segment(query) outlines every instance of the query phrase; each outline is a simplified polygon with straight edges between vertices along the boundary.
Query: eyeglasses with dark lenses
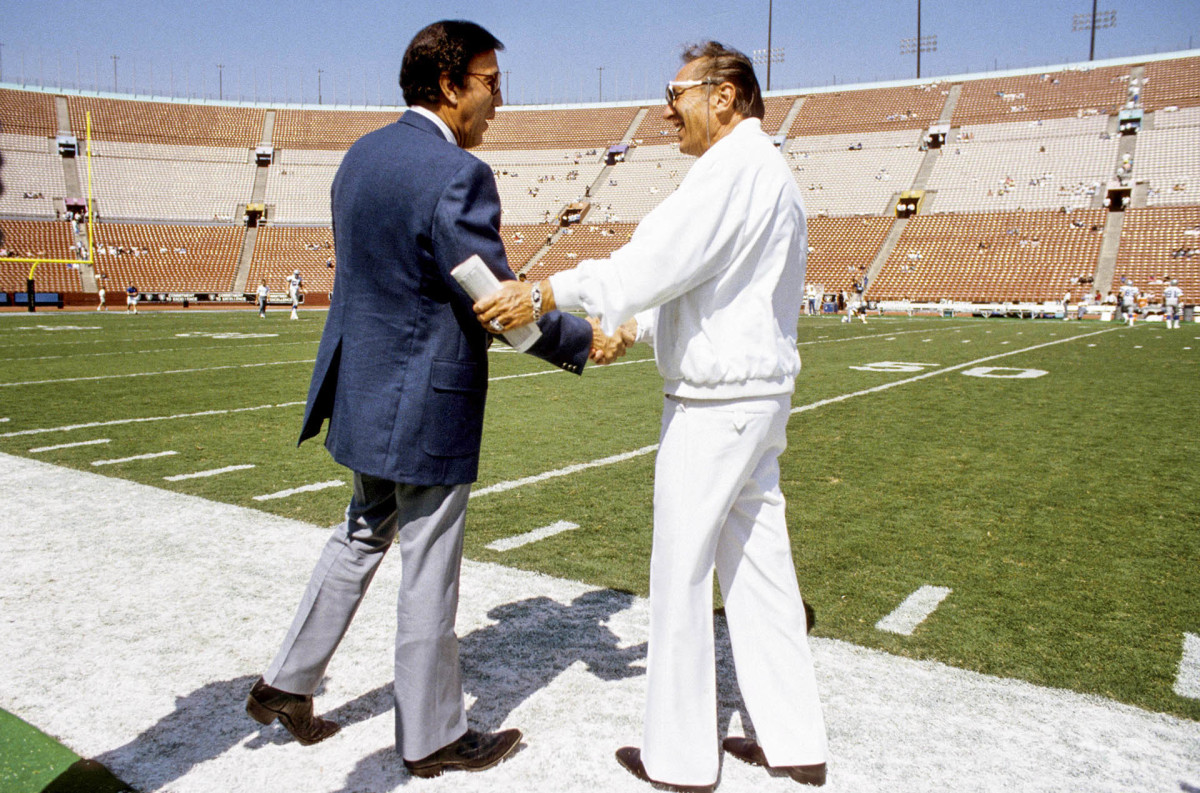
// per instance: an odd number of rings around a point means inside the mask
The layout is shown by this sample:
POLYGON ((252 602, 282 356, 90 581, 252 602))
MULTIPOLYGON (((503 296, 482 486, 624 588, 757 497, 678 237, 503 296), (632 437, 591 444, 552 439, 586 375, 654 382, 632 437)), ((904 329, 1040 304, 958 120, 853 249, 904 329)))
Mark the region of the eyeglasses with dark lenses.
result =
POLYGON ((501 89, 500 73, 475 73, 467 72, 466 75, 478 77, 485 85, 493 96, 499 94, 501 89))

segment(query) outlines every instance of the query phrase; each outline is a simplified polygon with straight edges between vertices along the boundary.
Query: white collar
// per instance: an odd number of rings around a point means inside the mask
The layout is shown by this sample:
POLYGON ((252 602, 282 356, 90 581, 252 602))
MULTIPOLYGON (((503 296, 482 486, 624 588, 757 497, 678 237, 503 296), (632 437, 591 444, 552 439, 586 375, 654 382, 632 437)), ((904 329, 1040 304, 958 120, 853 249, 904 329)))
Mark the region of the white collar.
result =
POLYGON ((442 118, 432 111, 422 106, 413 105, 409 107, 409 110, 425 117, 432 121, 439 129, 448 142, 457 145, 457 142, 451 130, 442 118))

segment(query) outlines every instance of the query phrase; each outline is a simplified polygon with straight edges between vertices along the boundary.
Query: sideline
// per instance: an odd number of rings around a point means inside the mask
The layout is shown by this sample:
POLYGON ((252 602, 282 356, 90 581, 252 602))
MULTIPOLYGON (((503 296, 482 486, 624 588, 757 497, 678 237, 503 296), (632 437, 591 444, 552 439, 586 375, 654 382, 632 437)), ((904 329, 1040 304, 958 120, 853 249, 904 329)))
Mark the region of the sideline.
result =
MULTIPOLYGON (((623 771, 612 758, 615 748, 641 742, 649 611, 645 598, 499 565, 463 560, 457 630, 471 724, 478 728, 520 727, 526 736, 518 753, 489 772, 425 780, 409 777, 395 751, 391 693, 395 600, 402 567, 397 559, 383 564, 317 695, 318 709, 343 723, 342 733, 316 746, 300 747, 276 727, 262 728, 243 714, 245 695, 282 638, 328 530, 271 514, 0 453, 0 600, 5 606, 0 628, 0 706, 54 736, 83 757, 95 758, 139 790, 178 793, 359 792, 454 793, 647 793, 649 788, 623 771), (72 526, 63 539, 29 551, 29 526, 72 526)), ((829 738, 829 793, 933 793, 1009 789, 1023 793, 1177 791, 1200 787, 1200 724, 1104 699, 890 655, 832 639, 810 638, 829 738)), ((748 720, 737 692, 724 619, 716 619, 719 734, 741 734, 748 720)), ((721 771, 719 793, 796 793, 794 781, 726 758, 721 771)))

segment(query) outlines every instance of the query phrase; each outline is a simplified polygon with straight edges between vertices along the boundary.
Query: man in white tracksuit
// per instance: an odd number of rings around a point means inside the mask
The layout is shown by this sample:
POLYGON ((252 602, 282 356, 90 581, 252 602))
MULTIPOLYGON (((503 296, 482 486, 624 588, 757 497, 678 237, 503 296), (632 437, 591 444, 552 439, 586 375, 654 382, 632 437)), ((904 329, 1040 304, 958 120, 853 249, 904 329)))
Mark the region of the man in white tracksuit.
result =
POLYGON ((826 737, 779 483, 778 455, 784 450, 794 382, 801 367, 795 334, 803 297, 808 234, 801 196, 783 159, 762 127, 763 105, 751 63, 743 55, 711 42, 688 50, 676 80, 669 83, 665 118, 677 126, 681 152, 699 157, 678 189, 644 219, 628 243, 605 261, 588 261, 537 284, 506 283, 498 294, 475 304, 480 320, 512 328, 553 307, 586 310, 608 335, 651 342, 665 385, 664 411, 655 474, 653 549, 650 570, 651 617, 643 745, 618 750, 618 761, 641 779, 685 791, 711 790, 718 776, 717 727, 711 581, 714 566, 721 584, 739 684, 758 739, 726 738, 723 748, 741 760, 782 770, 799 782, 818 785, 825 783, 826 737))

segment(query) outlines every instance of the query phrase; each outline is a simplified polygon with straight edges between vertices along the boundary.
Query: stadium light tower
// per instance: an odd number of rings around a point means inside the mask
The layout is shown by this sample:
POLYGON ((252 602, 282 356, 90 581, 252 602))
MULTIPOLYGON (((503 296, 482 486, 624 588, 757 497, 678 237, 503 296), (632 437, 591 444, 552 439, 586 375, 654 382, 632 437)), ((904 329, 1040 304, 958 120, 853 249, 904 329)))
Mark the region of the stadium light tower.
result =
POLYGON ((921 1, 917 0, 917 36, 900 40, 901 55, 916 53, 916 76, 919 80, 921 76, 921 52, 937 52, 937 34, 932 34, 923 36, 921 32, 921 1))
POLYGON ((323 73, 323 69, 318 69, 318 104, 322 104, 322 87, 321 76, 323 73))
POLYGON ((224 64, 216 64, 219 71, 219 100, 223 100, 223 72, 224 64))
POLYGON ((598 102, 602 102, 602 74, 605 67, 597 67, 599 77, 598 92, 598 102))
POLYGON ((110 56, 113 62, 113 87, 114 93, 118 91, 117 70, 117 61, 119 60, 119 56, 115 55, 110 56))
POLYGON ((752 54, 752 61, 756 64, 765 64, 767 68, 766 75, 766 91, 771 89, 771 63, 782 63, 784 59, 784 48, 772 48, 773 0, 769 0, 768 19, 768 35, 767 48, 754 50, 752 54))
POLYGON ((1097 29, 1110 28, 1116 25, 1116 10, 1097 12, 1097 0, 1093 0, 1091 14, 1076 14, 1073 18, 1072 32, 1085 31, 1090 32, 1090 38, 1089 61, 1094 60, 1095 42, 1095 34, 1097 29))

